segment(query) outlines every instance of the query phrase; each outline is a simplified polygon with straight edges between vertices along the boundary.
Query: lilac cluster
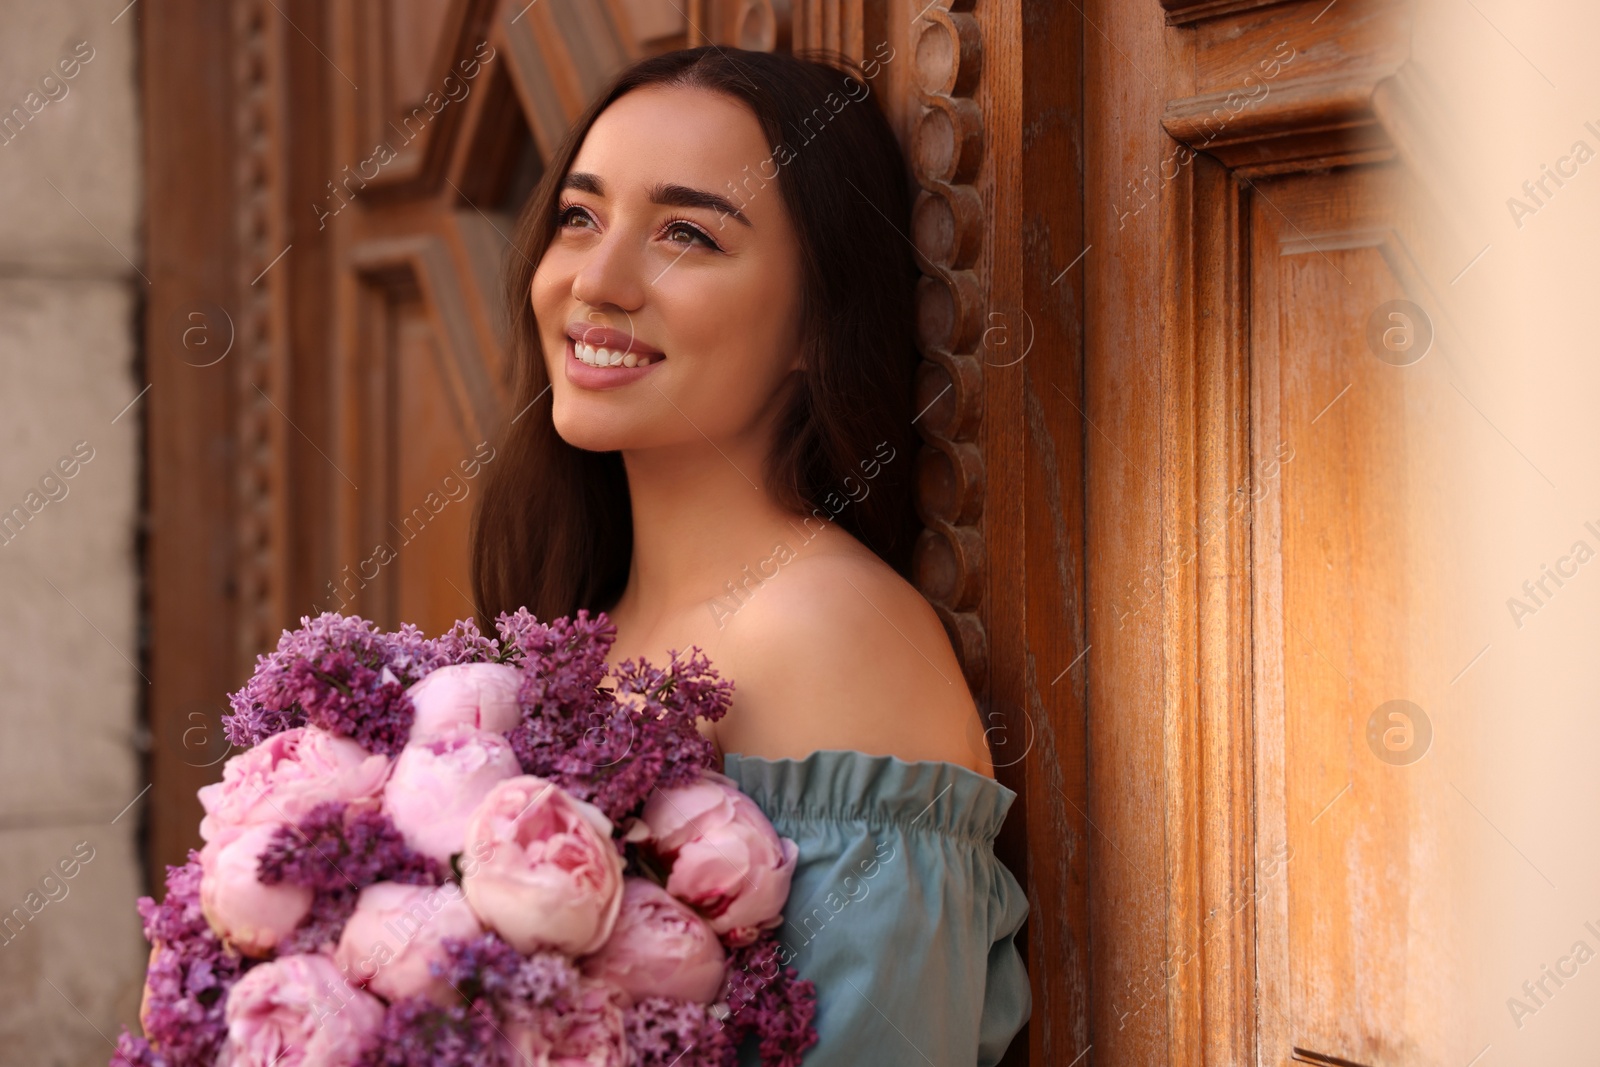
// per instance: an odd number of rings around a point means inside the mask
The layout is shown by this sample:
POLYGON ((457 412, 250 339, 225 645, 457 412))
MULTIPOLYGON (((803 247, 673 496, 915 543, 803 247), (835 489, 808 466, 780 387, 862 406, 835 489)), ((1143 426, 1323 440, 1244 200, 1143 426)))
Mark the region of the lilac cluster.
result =
POLYGON ((432 968, 461 994, 460 1002, 443 1008, 422 997, 405 998, 390 1005, 377 1040, 368 1048, 357 1067, 483 1067, 503 1062, 508 1065, 522 1062, 510 1035, 585 1025, 591 1012, 582 997, 583 980, 572 962, 554 951, 524 956, 491 932, 471 939, 445 939, 446 959, 432 968))
POLYGON ((385 633, 369 620, 327 612, 313 619, 302 615, 300 628, 284 631, 274 652, 259 657, 251 679, 230 697, 231 713, 223 717, 226 735, 235 746, 250 747, 276 733, 310 724, 354 739, 373 752, 395 756, 408 738, 413 713, 404 689, 439 667, 470 662, 523 663, 527 648, 537 645, 546 628, 524 609, 497 617, 498 639, 485 637, 472 619, 460 620, 439 638, 429 639, 414 624, 403 624, 397 632, 385 633))
POLYGON ((326 612, 316 618, 302 617, 300 629, 283 632, 276 651, 260 656, 250 681, 230 697, 232 713, 223 718, 228 740, 239 747, 250 747, 281 731, 311 723, 355 738, 372 751, 393 755, 409 733, 410 708, 403 689, 432 668, 430 647, 415 629, 387 636, 368 620, 326 612))
POLYGON ((717 1005, 709 1006, 662 998, 647 998, 630 1007, 624 1018, 628 1044, 638 1057, 639 1067, 736 1067, 739 1047, 749 1039, 757 1040, 762 1067, 799 1067, 804 1053, 819 1040, 814 1027, 815 988, 812 982, 799 980, 793 969, 782 967, 778 939, 770 932, 746 947, 730 949, 727 976, 717 1005))
POLYGON ((187 864, 167 868, 167 897, 159 904, 147 896, 137 902, 146 938, 159 946, 149 966, 142 1019, 145 1037, 123 1031, 110 1067, 172 1067, 215 1062, 227 1033, 223 1015, 227 992, 243 971, 245 960, 228 952, 204 919, 199 898, 201 871, 198 854, 190 851, 187 864))
POLYGON ((405 688, 386 664, 377 670, 346 648, 294 661, 285 672, 284 688, 304 712, 307 724, 358 741, 368 752, 396 756, 407 742, 415 714, 405 688))
POLYGON ((465 1003, 442 1008, 423 996, 400 999, 388 1007, 377 1035, 365 1048, 355 1067, 484 1067, 497 1061, 498 1030, 489 1016, 465 1003))
POLYGON ((349 805, 331 801, 314 807, 297 826, 280 826, 258 860, 258 876, 265 885, 292 883, 315 891, 310 916, 277 948, 280 954, 332 950, 355 908, 360 889, 381 880, 414 885, 442 885, 450 875, 440 863, 411 849, 385 813, 372 810, 351 811, 349 805))
POLYGON ((737 1049, 726 1026, 708 1006, 660 997, 642 999, 626 1011, 624 1024, 628 1045, 637 1057, 638 1067, 730 1067, 737 1062, 737 1049))
POLYGON ((779 941, 770 931, 750 945, 730 950, 723 996, 731 1012, 726 1022, 736 1046, 751 1034, 758 1038, 763 1067, 799 1067, 804 1052, 819 1040, 813 1024, 816 1004, 814 983, 800 979, 793 969, 782 966, 779 941))
POLYGON ((579 999, 581 975, 571 961, 557 952, 540 952, 526 957, 492 932, 469 939, 444 939, 445 964, 433 966, 433 971, 448 982, 467 1003, 474 1004, 504 1023, 536 1024, 539 1011, 562 1013, 572 1011, 579 999))
MULTIPOLYGON (((436 662, 436 667, 477 662, 503 662, 501 654, 502 642, 483 636, 474 619, 461 619, 432 642, 431 652, 436 662)), ((501 614, 499 624, 503 629, 513 617, 501 614)))
POLYGON ((696 720, 716 721, 724 716, 732 700, 732 683, 719 677, 699 649, 686 659, 673 651, 669 665, 660 668, 631 659, 610 672, 616 683, 613 691, 600 687, 609 673, 604 659, 614 639, 614 629, 603 613, 593 620, 580 610, 575 619, 532 625, 518 637, 526 673, 518 699, 525 711, 524 723, 508 736, 525 771, 552 781, 580 799, 593 804, 619 826, 657 789, 687 784, 716 764, 714 745, 697 730, 696 720))
POLYGON ((334 801, 316 805, 297 826, 280 826, 259 859, 259 875, 264 884, 292 883, 317 890, 366 885, 382 880, 414 885, 440 885, 450 876, 442 865, 430 857, 413 851, 385 813, 375 810, 352 810, 353 806, 334 801))

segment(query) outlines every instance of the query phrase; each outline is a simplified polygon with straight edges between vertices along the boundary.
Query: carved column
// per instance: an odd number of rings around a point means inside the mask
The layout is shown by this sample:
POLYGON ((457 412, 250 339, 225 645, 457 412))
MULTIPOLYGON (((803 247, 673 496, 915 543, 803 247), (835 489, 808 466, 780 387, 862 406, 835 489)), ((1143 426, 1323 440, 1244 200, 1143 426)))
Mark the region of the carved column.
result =
POLYGON ((924 528, 916 544, 913 569, 917 585, 932 603, 950 635, 970 686, 981 689, 987 672, 987 638, 979 613, 984 584, 985 548, 981 526, 986 472, 977 435, 983 412, 983 368, 976 351, 982 335, 985 282, 974 269, 983 243, 984 206, 973 184, 983 155, 983 123, 980 108, 970 95, 977 84, 982 54, 981 32, 967 2, 958 0, 954 10, 929 9, 912 29, 915 79, 922 93, 923 112, 914 129, 908 155, 921 190, 913 209, 912 234, 924 273, 917 290, 917 339, 924 358, 916 377, 916 425, 924 441, 917 460, 917 505, 924 528))

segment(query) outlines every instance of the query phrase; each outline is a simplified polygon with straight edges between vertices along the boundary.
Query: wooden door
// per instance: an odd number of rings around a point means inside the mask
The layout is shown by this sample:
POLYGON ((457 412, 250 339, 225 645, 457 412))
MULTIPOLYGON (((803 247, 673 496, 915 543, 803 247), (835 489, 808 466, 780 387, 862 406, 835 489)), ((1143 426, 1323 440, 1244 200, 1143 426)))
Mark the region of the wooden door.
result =
POLYGON ((509 418, 501 285, 513 222, 567 125, 616 70, 642 55, 702 43, 762 49, 827 48, 876 65, 873 93, 902 140, 917 207, 905 237, 920 252, 917 501, 924 526, 912 575, 944 620, 981 708, 1002 779, 1021 795, 1003 837, 1004 857, 1028 888, 1033 908, 1025 939, 1036 996, 1034 1020, 1007 1062, 1066 1063, 1087 1041, 1087 840, 1083 729, 1081 338, 1082 272, 1069 269, 1083 249, 1078 57, 1083 29, 1073 9, 1039 6, 1024 19, 1021 1, 812 0, 151 0, 145 10, 146 117, 150 145, 151 349, 179 357, 152 364, 152 532, 147 571, 152 600, 152 868, 181 859, 199 819, 193 790, 215 777, 227 750, 218 726, 222 697, 299 616, 332 609, 435 631, 473 610, 468 581, 468 521, 497 426, 509 418), (199 335, 227 345, 227 357, 198 374, 184 342, 199 335))
POLYGON ((1460 963, 1452 955, 1451 851, 1441 807, 1454 802, 1429 736, 1450 681, 1433 672, 1456 648, 1440 598, 1450 572, 1447 487, 1451 351, 1408 141, 1413 105, 1406 4, 1371 0, 1272 3, 1168 0, 1085 8, 1115 50, 1087 54, 1088 236, 1103 256, 1089 271, 1087 365, 1090 695, 1091 921, 1094 1055, 1104 1064, 1465 1064, 1477 1054, 1460 1022, 1460 963))

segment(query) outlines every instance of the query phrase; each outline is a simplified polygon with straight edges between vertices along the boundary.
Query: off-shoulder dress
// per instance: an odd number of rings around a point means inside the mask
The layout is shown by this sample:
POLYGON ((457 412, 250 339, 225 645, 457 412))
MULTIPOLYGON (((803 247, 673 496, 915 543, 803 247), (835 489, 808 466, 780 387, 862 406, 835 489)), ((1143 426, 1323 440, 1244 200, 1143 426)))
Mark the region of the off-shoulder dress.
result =
MULTIPOLYGON (((995 1065, 1031 1013, 1030 984, 1015 938, 1029 910, 1025 891, 994 855, 993 841, 1016 794, 997 781, 955 764, 824 749, 798 760, 726 754, 723 770, 799 848, 799 860, 780 932, 788 964, 816 985, 818 1042, 805 1057, 805 1067, 963 1067, 995 1065)), ((747 1047, 745 1063, 757 1063, 747 1047)))

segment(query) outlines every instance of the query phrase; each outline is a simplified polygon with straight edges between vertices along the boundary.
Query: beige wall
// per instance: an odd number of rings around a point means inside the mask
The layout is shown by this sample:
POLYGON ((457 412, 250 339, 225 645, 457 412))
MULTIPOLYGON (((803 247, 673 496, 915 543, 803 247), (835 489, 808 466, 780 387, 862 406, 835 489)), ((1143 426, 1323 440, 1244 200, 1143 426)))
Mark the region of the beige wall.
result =
POLYGON ((1459 468, 1469 474, 1471 501, 1454 520, 1463 642, 1454 661, 1438 665, 1450 698, 1437 710, 1435 750, 1450 787, 1443 792, 1459 833, 1474 844, 1481 863, 1473 871, 1443 872, 1475 915, 1462 934, 1471 939, 1469 1054, 1482 1052, 1477 1067, 1513 1067, 1592 1063, 1600 1034, 1600 616, 1600 559, 1572 552, 1579 541, 1600 554, 1600 362, 1600 251, 1600 70, 1594 59, 1600 16, 1592 1, 1421 0, 1414 50, 1434 120, 1426 173, 1449 219, 1438 245, 1454 257, 1434 288, 1454 341, 1448 371, 1462 399, 1455 413, 1471 433, 1459 468), (1530 197, 1523 184, 1544 178, 1546 166, 1567 172, 1530 197), (1579 166, 1572 149, 1581 140, 1594 156, 1579 166), (1567 573, 1558 585, 1544 569, 1559 566, 1567 573))
POLYGON ((142 888, 136 840, 145 800, 129 805, 143 788, 136 738, 140 693, 136 540, 142 402, 122 411, 144 386, 137 374, 137 315, 146 283, 139 273, 141 193, 136 75, 137 7, 118 18, 121 4, 84 0, 0 0, 0 415, 0 519, 20 508, 0 534, 0 918, 20 913, 0 939, 0 1065, 104 1065, 119 1026, 136 1008, 144 950, 133 902, 142 888))

